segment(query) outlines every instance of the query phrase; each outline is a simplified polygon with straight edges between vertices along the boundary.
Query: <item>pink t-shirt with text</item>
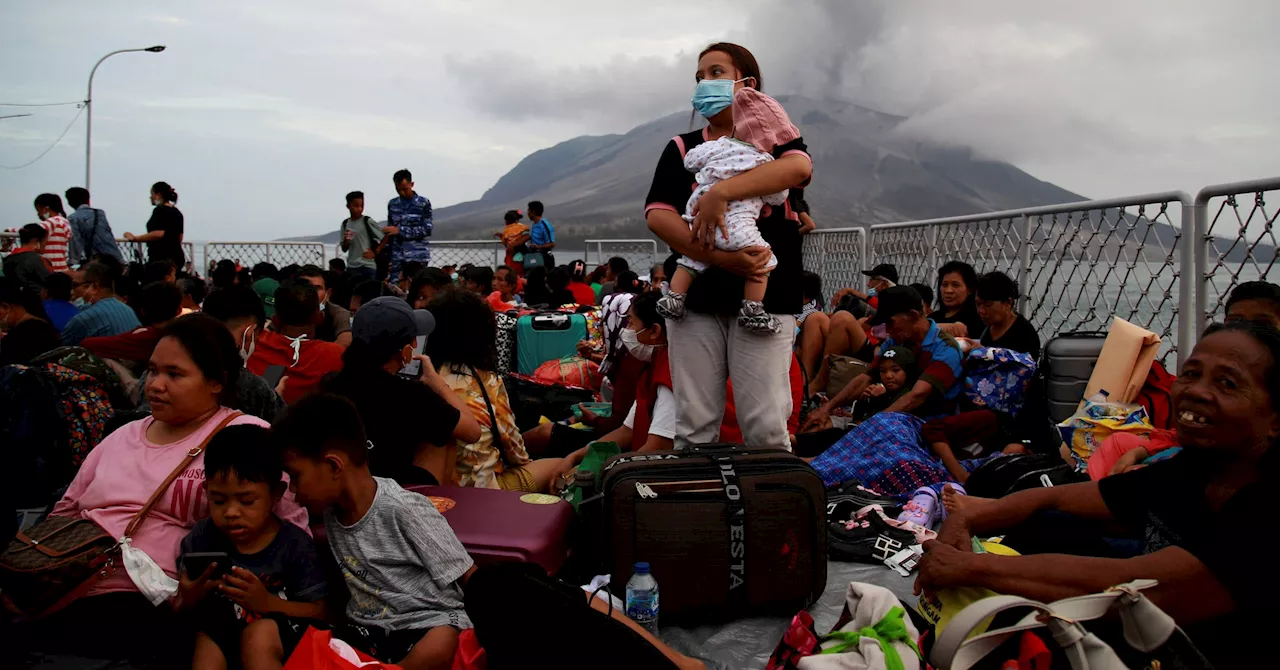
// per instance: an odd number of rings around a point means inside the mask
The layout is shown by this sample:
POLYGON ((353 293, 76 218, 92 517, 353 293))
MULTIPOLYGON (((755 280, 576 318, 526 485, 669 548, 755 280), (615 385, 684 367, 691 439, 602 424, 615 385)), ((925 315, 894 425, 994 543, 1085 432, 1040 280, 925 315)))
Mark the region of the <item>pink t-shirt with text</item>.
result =
MULTIPOLYGON (((194 447, 198 446, 233 410, 222 408, 199 429, 182 440, 166 445, 157 445, 146 439, 146 430, 154 420, 150 417, 124 425, 111 434, 89 453, 67 491, 51 512, 54 516, 80 516, 96 523, 114 537, 120 538, 131 520, 163 481, 194 447)), ((204 457, 201 453, 179 476, 160 499, 132 538, 133 546, 145 552, 171 577, 177 578, 176 564, 180 543, 197 521, 210 515, 204 488, 204 457)), ((282 520, 293 523, 309 533, 307 512, 295 502, 292 493, 286 493, 274 511, 282 520)), ((112 574, 92 589, 87 595, 138 590, 121 564, 112 574)), ((269 427, 268 423, 256 417, 242 414, 229 425, 251 424, 269 427)))

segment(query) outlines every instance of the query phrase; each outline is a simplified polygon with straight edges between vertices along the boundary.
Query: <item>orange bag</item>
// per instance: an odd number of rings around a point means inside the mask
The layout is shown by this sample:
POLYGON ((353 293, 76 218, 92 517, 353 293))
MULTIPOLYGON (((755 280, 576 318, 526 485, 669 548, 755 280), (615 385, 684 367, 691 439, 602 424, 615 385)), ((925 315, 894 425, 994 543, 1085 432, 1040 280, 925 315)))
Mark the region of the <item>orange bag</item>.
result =
POLYGON ((534 372, 533 377, 538 380, 556 385, 580 387, 599 391, 601 384, 601 377, 598 364, 577 356, 569 356, 556 360, 548 361, 539 366, 534 372))
POLYGON ((467 629, 460 632, 457 650, 453 659, 452 670, 487 670, 487 662, 484 650, 480 645, 473 629, 467 629))
POLYGON ((286 664, 283 670, 401 670, 399 665, 381 663, 340 640, 335 639, 330 631, 308 628, 286 664))

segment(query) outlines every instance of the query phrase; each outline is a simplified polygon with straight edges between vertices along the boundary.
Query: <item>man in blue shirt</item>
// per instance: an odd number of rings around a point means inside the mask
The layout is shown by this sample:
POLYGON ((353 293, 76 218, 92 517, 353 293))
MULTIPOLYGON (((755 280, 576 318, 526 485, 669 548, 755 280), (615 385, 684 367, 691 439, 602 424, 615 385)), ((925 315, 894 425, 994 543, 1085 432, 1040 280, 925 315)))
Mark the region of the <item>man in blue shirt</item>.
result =
POLYGON ((433 228, 431 203, 427 198, 415 193, 411 172, 403 169, 396 172, 393 179, 398 196, 388 203, 388 225, 382 230, 391 240, 392 254, 389 277, 393 282, 398 280, 402 264, 407 261, 419 261, 425 266, 429 265, 431 257, 429 241, 433 228))
MULTIPOLYGON (((962 356, 958 343, 952 336, 941 331, 933 320, 924 316, 924 302, 916 290, 908 286, 893 286, 877 293, 878 308, 868 325, 886 325, 890 337, 882 342, 880 351, 887 351, 897 345, 906 346, 914 352, 920 376, 909 391, 887 408, 885 412, 904 412, 924 416, 939 415, 952 407, 961 390, 962 356)), ((833 409, 859 399, 874 380, 871 375, 879 369, 879 357, 869 367, 870 372, 859 375, 824 405, 810 413, 805 428, 822 424, 833 409)))
POLYGON ((550 222, 543 217, 544 207, 540 201, 530 201, 527 206, 531 224, 530 239, 526 246, 532 251, 543 254, 548 271, 555 267, 554 257, 550 252, 556 246, 554 229, 550 222))
POLYGON ((116 274, 114 270, 101 262, 93 261, 83 267, 81 280, 74 285, 74 293, 89 305, 68 322, 62 332, 62 342, 64 346, 78 346, 85 339, 92 337, 114 336, 133 331, 141 326, 135 312, 115 296, 114 285, 116 274))
POLYGON ((43 305, 51 323, 60 333, 72 318, 77 315, 79 311, 71 301, 73 286, 73 280, 67 273, 53 273, 44 280, 44 289, 45 297, 43 305))
POLYGON ((90 193, 82 187, 72 187, 65 192, 67 203, 75 210, 67 217, 72 229, 72 236, 69 244, 68 255, 69 264, 74 267, 89 261, 95 254, 108 254, 123 263, 123 256, 116 242, 110 225, 104 211, 90 207, 90 193))

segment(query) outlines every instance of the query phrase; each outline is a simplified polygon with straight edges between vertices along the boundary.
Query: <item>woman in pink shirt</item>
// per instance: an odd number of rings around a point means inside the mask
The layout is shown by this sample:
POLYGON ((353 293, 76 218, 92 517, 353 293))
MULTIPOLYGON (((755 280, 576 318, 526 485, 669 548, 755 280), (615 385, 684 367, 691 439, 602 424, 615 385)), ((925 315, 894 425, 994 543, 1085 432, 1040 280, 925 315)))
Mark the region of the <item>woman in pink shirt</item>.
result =
MULTIPOLYGON (((87 457, 65 494, 51 513, 56 516, 79 516, 93 521, 114 536, 120 537, 131 519, 191 449, 201 444, 234 410, 225 405, 234 402, 236 384, 242 368, 239 352, 226 327, 208 315, 194 314, 178 318, 166 326, 148 364, 149 374, 145 391, 152 410, 152 417, 126 424, 105 438, 87 457)), ((53 617, 36 623, 25 638, 38 645, 37 649, 100 658, 146 658, 173 653, 182 661, 168 668, 188 664, 190 637, 178 629, 168 605, 152 606, 121 566, 76 602, 53 617)), ((146 553, 167 575, 177 580, 176 561, 181 541, 197 521, 209 514, 204 489, 203 455, 199 455, 176 479, 132 537, 132 545, 146 553)), ((308 515, 287 493, 274 510, 280 518, 307 530, 308 515)), ((268 425, 256 417, 241 415, 230 424, 268 425)))

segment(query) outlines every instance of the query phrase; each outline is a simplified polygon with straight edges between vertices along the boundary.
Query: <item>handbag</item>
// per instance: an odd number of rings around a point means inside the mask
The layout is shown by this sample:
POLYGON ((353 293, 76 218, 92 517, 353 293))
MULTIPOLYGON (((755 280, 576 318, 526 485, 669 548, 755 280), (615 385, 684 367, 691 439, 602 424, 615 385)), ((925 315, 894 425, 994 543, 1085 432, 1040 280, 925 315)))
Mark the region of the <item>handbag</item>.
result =
POLYGON ((1100 593, 1061 600, 1048 604, 1013 596, 997 596, 977 602, 957 614, 939 636, 930 654, 931 664, 939 670, 969 670, 1008 641, 1027 632, 1046 632, 1051 635, 1039 635, 1047 644, 1057 644, 1074 670, 1126 670, 1131 667, 1173 667, 1191 670, 1212 668, 1171 617, 1144 597, 1141 592, 1157 584, 1156 580, 1135 580, 1100 593), (1128 648, 1118 651, 1081 624, 1101 618, 1115 609, 1123 626, 1123 639, 1128 648), (995 615, 1016 608, 1029 608, 1035 611, 1014 624, 969 637, 975 628, 995 615))
POLYGON ((833 398, 841 391, 855 378, 868 372, 869 366, 866 362, 849 356, 837 355, 830 355, 828 359, 828 383, 825 390, 829 399, 833 398))
POLYGON ((20 619, 29 620, 46 617, 64 608, 86 593, 122 565, 122 547, 137 531, 161 497, 178 477, 204 450, 210 440, 241 413, 234 412, 223 420, 200 445, 192 449, 154 492, 129 523, 119 541, 92 521, 77 517, 51 517, 25 531, 18 531, 0 558, 0 599, 6 609, 20 619))

